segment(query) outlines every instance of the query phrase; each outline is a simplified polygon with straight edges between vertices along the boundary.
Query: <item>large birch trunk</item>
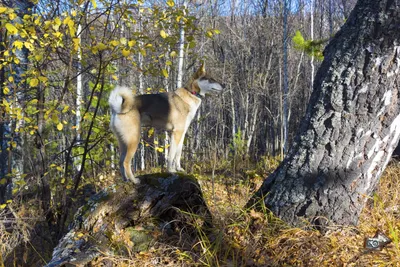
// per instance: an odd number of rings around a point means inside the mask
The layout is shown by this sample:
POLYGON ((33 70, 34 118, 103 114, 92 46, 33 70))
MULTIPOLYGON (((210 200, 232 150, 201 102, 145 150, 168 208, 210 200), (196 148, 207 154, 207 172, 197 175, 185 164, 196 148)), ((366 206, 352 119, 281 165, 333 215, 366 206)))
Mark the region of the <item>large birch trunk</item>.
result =
POLYGON ((360 213, 368 198, 374 190, 398 142, 400 134, 399 96, 400 40, 400 8, 395 0, 359 0, 346 23, 333 39, 324 52, 325 58, 317 74, 309 106, 298 135, 288 155, 275 172, 265 180, 261 188, 248 204, 252 204, 259 197, 264 196, 263 201, 270 210, 287 222, 293 225, 301 225, 304 218, 319 226, 328 224, 345 225, 357 225, 360 213))

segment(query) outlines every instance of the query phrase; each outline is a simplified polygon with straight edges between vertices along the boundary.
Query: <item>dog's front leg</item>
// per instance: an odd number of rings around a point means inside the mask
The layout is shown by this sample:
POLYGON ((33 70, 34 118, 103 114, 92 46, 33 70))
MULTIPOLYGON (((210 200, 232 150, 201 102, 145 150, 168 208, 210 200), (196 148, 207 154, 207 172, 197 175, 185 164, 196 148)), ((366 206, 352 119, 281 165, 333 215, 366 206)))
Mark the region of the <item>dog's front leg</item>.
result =
POLYGON ((183 131, 181 130, 174 130, 172 133, 171 143, 168 160, 168 171, 171 172, 176 172, 177 170, 176 156, 178 151, 180 140, 181 142, 183 131))
POLYGON ((182 168, 180 163, 181 157, 183 147, 185 132, 187 131, 183 132, 180 140, 177 147, 176 154, 174 160, 176 168, 176 171, 184 172, 186 171, 182 168))

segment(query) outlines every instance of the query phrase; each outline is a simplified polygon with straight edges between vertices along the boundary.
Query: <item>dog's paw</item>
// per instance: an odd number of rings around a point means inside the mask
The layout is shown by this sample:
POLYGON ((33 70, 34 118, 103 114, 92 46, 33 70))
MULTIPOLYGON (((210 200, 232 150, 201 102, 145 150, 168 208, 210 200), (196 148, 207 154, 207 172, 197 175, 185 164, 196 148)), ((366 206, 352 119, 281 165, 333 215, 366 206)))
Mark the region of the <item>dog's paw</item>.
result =
POLYGON ((134 177, 129 179, 131 180, 129 181, 133 182, 133 183, 138 185, 139 183, 140 185, 140 179, 134 177))

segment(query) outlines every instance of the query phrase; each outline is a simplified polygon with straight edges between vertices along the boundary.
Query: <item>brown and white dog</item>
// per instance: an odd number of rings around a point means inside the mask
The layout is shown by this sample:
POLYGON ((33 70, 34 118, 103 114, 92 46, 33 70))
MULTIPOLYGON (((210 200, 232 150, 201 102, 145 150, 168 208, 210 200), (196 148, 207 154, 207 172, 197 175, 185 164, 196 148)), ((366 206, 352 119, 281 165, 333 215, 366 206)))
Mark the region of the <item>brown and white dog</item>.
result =
POLYGON ((169 172, 184 171, 181 167, 180 162, 184 137, 193 118, 202 101, 204 94, 222 92, 223 86, 206 74, 204 63, 193 76, 185 88, 179 88, 173 92, 162 93, 158 94, 149 94, 134 96, 130 88, 117 86, 111 93, 109 97, 109 104, 112 112, 110 126, 117 138, 119 143, 120 155, 120 170, 124 180, 129 179, 135 183, 139 183, 139 179, 135 178, 131 169, 131 161, 137 149, 141 132, 140 127, 154 127, 160 129, 164 129, 172 132, 171 144, 169 154, 167 166, 169 172))

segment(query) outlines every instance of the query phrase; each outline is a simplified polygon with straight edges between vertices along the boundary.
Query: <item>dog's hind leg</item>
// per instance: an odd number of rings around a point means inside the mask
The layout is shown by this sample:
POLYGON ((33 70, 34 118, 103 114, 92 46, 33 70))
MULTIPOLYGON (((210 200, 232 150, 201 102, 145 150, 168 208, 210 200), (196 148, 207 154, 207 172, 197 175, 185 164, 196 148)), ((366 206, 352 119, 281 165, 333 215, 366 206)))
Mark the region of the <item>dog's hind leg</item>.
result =
POLYGON ((134 177, 131 169, 131 165, 132 159, 137 149, 140 137, 140 120, 135 120, 139 123, 135 123, 135 127, 132 127, 128 135, 124 137, 123 142, 120 142, 121 155, 120 156, 120 170, 123 177, 125 181, 128 179, 134 183, 139 185, 140 180, 134 177))

